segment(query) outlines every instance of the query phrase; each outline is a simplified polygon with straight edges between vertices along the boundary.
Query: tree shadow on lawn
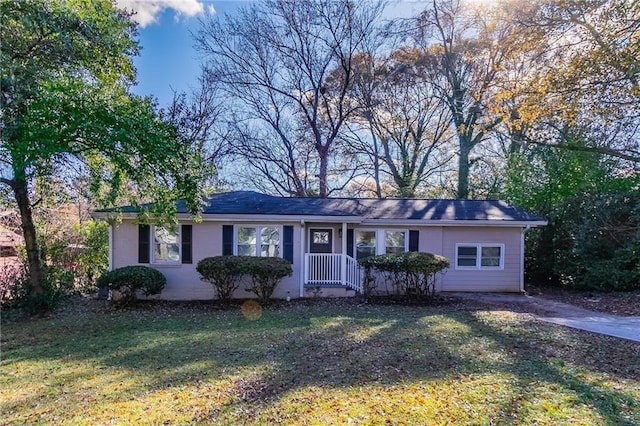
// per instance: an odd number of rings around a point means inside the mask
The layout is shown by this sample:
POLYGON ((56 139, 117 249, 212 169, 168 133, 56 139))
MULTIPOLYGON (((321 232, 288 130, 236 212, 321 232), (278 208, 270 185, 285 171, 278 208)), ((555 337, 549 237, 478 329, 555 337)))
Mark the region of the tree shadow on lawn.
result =
POLYGON ((500 367, 516 376, 519 393, 510 401, 505 401, 503 412, 517 419, 519 408, 534 398, 539 397, 538 388, 541 383, 558 385, 568 391, 573 391, 574 405, 592 406, 608 424, 623 425, 633 425, 638 424, 624 416, 624 412, 630 412, 638 407, 637 395, 604 388, 600 377, 587 379, 581 370, 599 373, 616 381, 620 379, 632 381, 637 383, 640 376, 640 361, 637 355, 640 351, 640 345, 606 336, 597 335, 538 322, 532 318, 522 322, 516 328, 512 325, 506 327, 498 322, 483 320, 482 315, 477 315, 478 321, 468 323, 476 334, 487 336, 494 340, 495 344, 510 352, 512 361, 505 363, 500 367))
MULTIPOLYGON (((513 376, 516 382, 514 396, 501 404, 500 414, 505 421, 517 418, 523 402, 530 396, 536 396, 536 384, 542 382, 558 385, 562 390, 575 394, 575 405, 593 406, 609 424, 635 424, 622 416, 620 403, 634 405, 635 397, 627 393, 604 389, 599 383, 590 384, 573 372, 563 369, 563 352, 577 350, 579 355, 570 360, 579 366, 621 378, 637 380, 640 370, 637 358, 628 359, 629 365, 621 369, 614 363, 595 363, 588 354, 594 351, 593 345, 580 338, 567 339, 571 332, 543 337, 554 327, 532 321, 522 323, 517 330, 506 331, 479 320, 472 313, 438 316, 426 315, 434 321, 425 323, 422 314, 404 316, 402 311, 397 311, 394 319, 385 321, 375 333, 364 339, 353 338, 359 318, 350 317, 325 329, 283 341, 274 357, 279 362, 272 374, 257 379, 252 383, 243 382, 235 404, 275 401, 291 391, 316 386, 335 388, 355 387, 372 384, 384 387, 427 380, 435 381, 498 372, 513 376), (303 358, 299 357, 297 347, 304 347, 309 354, 303 358), (545 340, 542 346, 529 340, 533 335, 545 340), (435 336, 430 333, 456 333, 445 338, 435 336), (424 326, 427 332, 415 334, 415 329, 424 326), (496 359, 495 353, 501 353, 505 359, 496 359), (540 334, 540 327, 548 330, 540 334), (442 328, 443 321, 448 324, 442 328)), ((606 338, 595 345, 613 343, 606 338)))
MULTIPOLYGON (((516 382, 511 399, 499 401, 501 416, 517 415, 522 403, 535 393, 536 382, 544 381, 574 392, 578 403, 591 404, 609 423, 631 424, 617 413, 621 408, 617 401, 633 401, 633 396, 591 384, 561 366, 562 360, 575 349, 579 355, 569 361, 579 366, 622 379, 637 380, 640 369, 637 359, 629 359, 626 367, 614 362, 597 364, 598 346, 612 344, 611 340, 603 338, 584 339, 574 331, 553 332, 558 328, 531 320, 498 327, 491 321, 483 320, 482 311, 450 312, 445 308, 426 308, 395 306, 363 306, 347 308, 299 307, 266 311, 259 321, 247 321, 236 312, 196 313, 189 317, 155 317, 152 312, 147 314, 126 313, 120 318, 97 317, 82 324, 65 323, 58 326, 58 333, 44 338, 45 344, 26 351, 11 347, 4 349, 5 364, 21 360, 62 359, 88 361, 96 366, 134 372, 145 383, 139 384, 148 392, 205 381, 230 380, 222 406, 213 407, 207 417, 214 420, 221 409, 244 404, 259 406, 277 401, 295 390, 312 387, 335 389, 373 386, 384 387, 424 381, 455 381, 459 378, 498 372, 513 376, 516 382)), ((96 374, 94 370, 52 380, 49 386, 64 386, 65 380, 84 380, 96 374)), ((607 348, 620 356, 628 355, 628 349, 607 348)), ((47 326, 33 333, 46 332, 47 326)))

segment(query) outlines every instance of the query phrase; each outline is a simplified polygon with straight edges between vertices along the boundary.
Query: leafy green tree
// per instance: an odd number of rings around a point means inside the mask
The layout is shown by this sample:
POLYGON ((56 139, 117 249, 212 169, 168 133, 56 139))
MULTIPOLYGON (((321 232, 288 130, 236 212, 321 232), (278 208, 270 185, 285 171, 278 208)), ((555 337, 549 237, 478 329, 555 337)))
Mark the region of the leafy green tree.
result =
POLYGON ((30 0, 24 1, 0 0, 0 38, 4 43, 0 52, 2 107, 0 118, 1 139, 0 156, 0 182, 12 190, 20 214, 26 249, 32 292, 35 297, 43 293, 43 269, 33 217, 34 183, 37 179, 46 180, 56 175, 68 177, 78 172, 91 176, 91 190, 104 203, 113 203, 125 184, 136 189, 132 192, 133 204, 146 194, 152 194, 157 203, 152 214, 170 214, 175 210, 174 201, 179 195, 185 197, 195 212, 198 201, 200 185, 197 155, 189 145, 179 143, 175 128, 157 119, 152 101, 132 96, 127 90, 136 78, 131 59, 138 51, 135 25, 127 14, 117 9, 107 0, 30 0))
POLYGON ((83 281, 85 289, 94 288, 96 279, 108 271, 109 256, 108 237, 108 226, 106 222, 93 220, 81 225, 77 226, 77 230, 81 238, 82 250, 77 259, 77 267, 80 277, 76 277, 83 281))
MULTIPOLYGON (((534 146, 512 153, 509 159, 503 196, 510 203, 545 217, 549 221, 547 226, 530 230, 527 234, 526 262, 527 284, 542 285, 575 284, 582 274, 578 271, 594 261, 580 255, 583 243, 578 243, 578 237, 585 234, 583 229, 590 221, 590 215, 608 215, 603 206, 607 203, 601 203, 602 211, 592 205, 594 201, 612 194, 637 191, 639 180, 628 165, 624 174, 626 163, 597 153, 580 150, 565 150, 547 146, 534 146)), ((598 239, 605 234, 597 230, 591 233, 591 238, 598 239)), ((572 143, 578 146, 587 142, 576 139, 572 143)))

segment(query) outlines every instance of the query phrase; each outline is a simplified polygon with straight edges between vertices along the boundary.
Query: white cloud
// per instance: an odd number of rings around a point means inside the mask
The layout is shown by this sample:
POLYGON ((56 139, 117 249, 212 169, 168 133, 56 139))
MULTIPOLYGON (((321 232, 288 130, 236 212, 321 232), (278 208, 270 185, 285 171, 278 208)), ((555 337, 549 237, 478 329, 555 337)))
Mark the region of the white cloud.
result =
MULTIPOLYGON (((116 0, 116 5, 123 9, 136 12, 133 18, 143 28, 157 21, 159 15, 166 9, 173 9, 176 13, 176 19, 183 17, 193 17, 205 13, 205 7, 202 1, 198 0, 116 0)), ((212 5, 206 7, 206 13, 214 13, 215 11, 212 5)))

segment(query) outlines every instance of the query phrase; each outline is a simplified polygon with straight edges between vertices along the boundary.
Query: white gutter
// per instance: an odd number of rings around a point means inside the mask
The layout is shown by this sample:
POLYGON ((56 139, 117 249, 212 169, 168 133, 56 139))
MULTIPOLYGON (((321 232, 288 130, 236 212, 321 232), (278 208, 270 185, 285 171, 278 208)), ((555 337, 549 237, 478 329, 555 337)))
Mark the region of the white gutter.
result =
MULTIPOLYGON (((224 215, 218 214, 214 215, 208 214, 203 214, 197 218, 204 222, 236 222, 253 223, 276 222, 280 223, 285 222, 297 222, 301 221, 331 223, 341 223, 345 222, 358 224, 362 222, 362 217, 356 216, 330 216, 320 215, 316 216, 312 215, 272 215, 250 214, 234 214, 224 215)), ((93 212, 92 217, 99 219, 112 219, 116 218, 123 219, 138 219, 137 213, 99 212, 93 212)), ((178 220, 194 220, 194 216, 189 214, 180 213, 176 215, 178 220)))
MULTIPOLYGON (((228 215, 210 215, 204 214, 198 218, 204 222, 266 223, 271 222, 296 222, 301 221, 331 223, 348 223, 373 226, 435 226, 458 227, 480 226, 495 227, 534 227, 547 225, 548 221, 513 221, 501 219, 467 220, 455 220, 451 219, 441 220, 399 219, 368 219, 358 216, 321 216, 263 215, 232 214, 228 215)), ((94 212, 91 216, 98 219, 118 218, 123 219, 137 219, 138 215, 134 213, 94 212)), ((188 214, 177 214, 178 220, 193 220, 195 216, 188 214)))
POLYGON ((404 226, 435 226, 458 227, 480 226, 501 227, 517 227, 519 228, 528 226, 531 227, 543 226, 547 225, 547 221, 513 221, 501 219, 490 220, 432 220, 410 219, 363 219, 360 225, 381 226, 387 225, 404 226))
POLYGON ((108 269, 109 271, 113 270, 113 224, 109 222, 108 231, 108 269))
POLYGON ((530 225, 526 225, 523 229, 521 233, 520 250, 521 253, 520 258, 520 292, 524 294, 524 279, 525 257, 525 234, 531 227, 530 225))

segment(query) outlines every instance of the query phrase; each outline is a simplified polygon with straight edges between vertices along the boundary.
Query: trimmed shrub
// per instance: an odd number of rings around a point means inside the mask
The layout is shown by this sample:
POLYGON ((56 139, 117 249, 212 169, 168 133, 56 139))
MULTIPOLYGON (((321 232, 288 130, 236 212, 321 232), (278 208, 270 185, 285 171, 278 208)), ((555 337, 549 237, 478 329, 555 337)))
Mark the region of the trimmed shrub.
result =
POLYGON ((252 286, 246 289, 255 294, 261 303, 266 304, 271 297, 281 279, 287 276, 291 276, 293 271, 290 263, 285 259, 273 257, 244 257, 241 261, 240 267, 243 272, 251 277, 252 286))
POLYGON ((125 266, 127 267, 118 268, 104 274, 95 282, 98 287, 106 287, 113 291, 119 292, 122 296, 120 300, 123 304, 127 304, 134 303, 137 299, 137 293, 140 292, 146 296, 158 294, 161 292, 166 284, 166 279, 162 273, 155 269, 145 266, 125 266))
POLYGON ((412 300, 420 300, 431 301, 435 295, 436 274, 442 271, 450 266, 448 259, 442 256, 429 253, 410 252, 387 254, 369 257, 359 262, 365 270, 364 285, 364 297, 370 297, 377 286, 376 277, 376 272, 382 273, 386 283, 391 283, 395 295, 412 300))
POLYGON ((217 298, 225 305, 229 305, 234 292, 239 287, 240 279, 244 272, 241 266, 241 257, 235 256, 215 256, 204 258, 198 262, 196 269, 201 276, 201 279, 212 284, 215 290, 217 298))

